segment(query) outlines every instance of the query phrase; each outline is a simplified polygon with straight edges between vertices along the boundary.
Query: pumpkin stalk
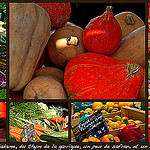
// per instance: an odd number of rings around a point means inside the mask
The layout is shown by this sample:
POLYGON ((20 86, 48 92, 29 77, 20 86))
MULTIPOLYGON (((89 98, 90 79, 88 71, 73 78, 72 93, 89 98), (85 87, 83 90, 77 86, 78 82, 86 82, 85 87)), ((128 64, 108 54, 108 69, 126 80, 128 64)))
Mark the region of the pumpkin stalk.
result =
POLYGON ((140 68, 141 67, 137 64, 133 63, 128 65, 128 69, 129 75, 128 73, 127 78, 133 74, 137 74, 139 72, 140 68))
POLYGON ((113 12, 113 7, 111 6, 107 6, 106 8, 106 12, 110 12, 109 13, 113 12))
POLYGON ((70 45, 77 46, 79 43, 78 37, 74 36, 71 36, 65 40, 67 40, 67 45, 70 45))
POLYGON ((126 17, 125 22, 129 25, 134 25, 136 21, 134 20, 132 15, 130 14, 129 13, 126 17))

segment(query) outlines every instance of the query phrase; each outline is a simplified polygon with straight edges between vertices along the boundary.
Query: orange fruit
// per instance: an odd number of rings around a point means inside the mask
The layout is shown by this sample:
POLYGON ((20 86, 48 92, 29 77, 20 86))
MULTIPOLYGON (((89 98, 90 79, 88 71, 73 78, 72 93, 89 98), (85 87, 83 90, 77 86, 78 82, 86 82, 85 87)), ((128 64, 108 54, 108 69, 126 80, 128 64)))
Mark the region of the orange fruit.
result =
POLYGON ((126 119, 129 120, 129 118, 127 117, 122 117, 122 120, 126 119))
POLYGON ((119 102, 112 102, 115 104, 119 104, 119 102))
POLYGON ((129 102, 128 105, 129 107, 133 105, 133 102, 129 102))
POLYGON ((101 110, 101 109, 103 105, 101 102, 94 102, 92 106, 92 109, 95 110, 101 110))
POLYGON ((112 122, 110 125, 111 128, 114 129, 119 129, 120 126, 118 122, 112 122))
POLYGON ((126 126, 127 125, 123 123, 123 124, 120 125, 120 128, 122 128, 126 126))
POLYGON ((120 126, 121 126, 123 122, 121 121, 117 121, 117 124, 118 122, 120 126))
POLYGON ((113 122, 111 121, 109 121, 106 123, 108 127, 109 126, 111 126, 109 125, 113 122))
POLYGON ((89 142, 89 140, 87 138, 82 141, 83 142, 89 142))
POLYGON ((119 108, 121 109, 122 106, 124 106, 124 102, 119 102, 119 108))
POLYGON ((108 130, 109 129, 110 130, 114 130, 109 126, 108 130))
POLYGON ((90 108, 86 108, 88 109, 85 109, 84 113, 85 111, 85 114, 93 114, 95 112, 90 108))
POLYGON ((90 137, 88 138, 89 142, 100 142, 100 140, 98 138, 94 137, 90 137))
POLYGON ((114 102, 107 102, 106 104, 108 108, 110 107, 114 107, 114 102))

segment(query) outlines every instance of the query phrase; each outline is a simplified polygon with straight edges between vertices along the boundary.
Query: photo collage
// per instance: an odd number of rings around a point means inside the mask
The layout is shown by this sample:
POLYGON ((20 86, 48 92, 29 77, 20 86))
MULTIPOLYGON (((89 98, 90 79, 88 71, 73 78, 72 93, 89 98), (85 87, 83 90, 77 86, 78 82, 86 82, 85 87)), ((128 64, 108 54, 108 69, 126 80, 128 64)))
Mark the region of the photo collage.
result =
POLYGON ((146 2, 139 3, 134 2, 128 3, 97 3, 55 2, 51 2, 44 3, 36 1, 30 2, 14 2, 10 0, 9 1, 0 3, 0 143, 14 144, 35 142, 42 145, 46 142, 51 145, 56 142, 57 145, 67 144, 80 144, 81 146, 88 145, 92 145, 97 142, 103 145, 112 142, 116 145, 116 142, 132 144, 140 142, 150 147, 150 52, 150 3, 146 2))

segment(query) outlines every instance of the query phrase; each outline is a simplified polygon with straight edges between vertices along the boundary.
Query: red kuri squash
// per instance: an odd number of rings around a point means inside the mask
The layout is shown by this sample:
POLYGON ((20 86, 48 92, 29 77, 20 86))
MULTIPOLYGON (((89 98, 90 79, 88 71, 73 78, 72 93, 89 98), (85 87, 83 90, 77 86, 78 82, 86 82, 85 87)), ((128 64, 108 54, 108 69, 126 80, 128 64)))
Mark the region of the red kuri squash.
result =
POLYGON ((70 60, 68 64, 66 66, 64 74, 64 85, 68 95, 70 99, 137 99, 139 91, 143 82, 143 71, 142 67, 134 62, 135 61, 125 60, 121 61, 104 55, 93 53, 88 52, 77 56, 70 60))
POLYGON ((112 11, 112 6, 107 6, 106 11, 103 15, 97 17, 91 20, 86 27, 83 33, 83 43, 86 49, 91 52, 102 53, 100 54, 110 55, 116 51, 120 45, 122 37, 122 33, 120 25, 114 17, 114 15, 112 11))

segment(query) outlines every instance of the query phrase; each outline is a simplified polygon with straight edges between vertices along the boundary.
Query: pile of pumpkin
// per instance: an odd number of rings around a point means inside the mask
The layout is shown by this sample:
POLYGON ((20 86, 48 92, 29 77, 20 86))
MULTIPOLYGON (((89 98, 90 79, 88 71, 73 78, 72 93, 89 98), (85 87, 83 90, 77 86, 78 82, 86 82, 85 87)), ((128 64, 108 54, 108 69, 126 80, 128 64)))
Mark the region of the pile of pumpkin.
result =
POLYGON ((71 15, 71 7, 70 3, 10 3, 9 19, 10 17, 9 28, 9 88, 11 92, 16 93, 23 92, 23 98, 26 99, 105 99, 130 99, 145 98, 144 81, 145 53, 145 26, 143 21, 135 14, 131 12, 122 12, 114 16, 111 6, 107 6, 106 11, 102 15, 92 19, 84 29, 72 23, 68 22, 71 15))

